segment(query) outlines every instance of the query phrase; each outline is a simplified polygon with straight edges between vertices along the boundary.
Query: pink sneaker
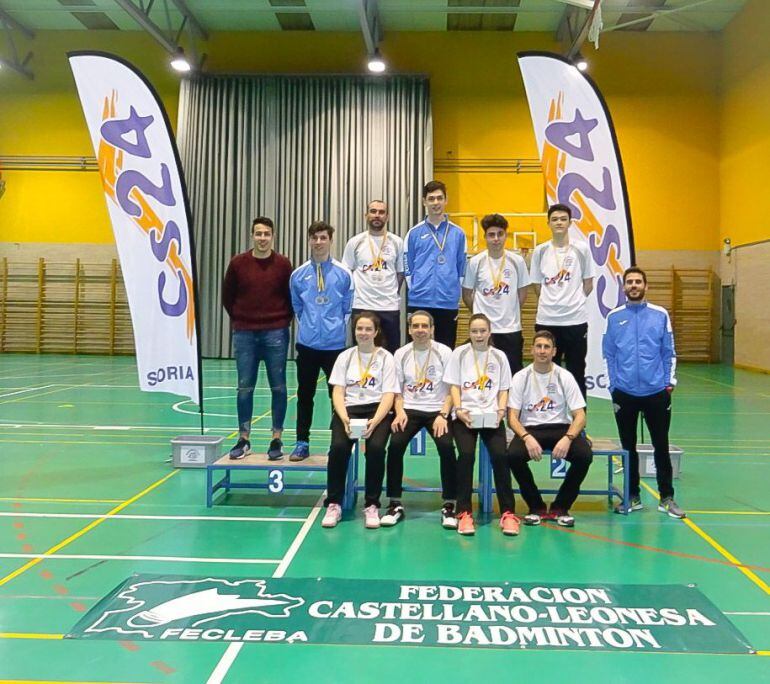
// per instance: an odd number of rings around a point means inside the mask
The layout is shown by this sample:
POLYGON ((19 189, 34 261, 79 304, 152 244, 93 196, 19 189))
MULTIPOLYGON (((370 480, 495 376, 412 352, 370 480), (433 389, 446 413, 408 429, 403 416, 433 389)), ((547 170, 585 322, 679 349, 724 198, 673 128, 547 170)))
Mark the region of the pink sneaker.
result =
POLYGON ((375 505, 371 505, 364 508, 365 527, 368 529, 376 529, 380 527, 381 523, 379 515, 379 509, 375 505))
POLYGON ((475 535, 475 527, 473 518, 471 513, 467 512, 463 512, 458 515, 458 533, 467 536, 475 535))
POLYGON ((322 527, 327 528, 333 528, 339 523, 342 517, 341 505, 334 503, 330 503, 322 520, 322 527))
POLYGON ((504 535, 509 536, 518 536, 520 529, 520 520, 516 515, 510 512, 506 511, 503 514, 500 520, 500 526, 504 535))

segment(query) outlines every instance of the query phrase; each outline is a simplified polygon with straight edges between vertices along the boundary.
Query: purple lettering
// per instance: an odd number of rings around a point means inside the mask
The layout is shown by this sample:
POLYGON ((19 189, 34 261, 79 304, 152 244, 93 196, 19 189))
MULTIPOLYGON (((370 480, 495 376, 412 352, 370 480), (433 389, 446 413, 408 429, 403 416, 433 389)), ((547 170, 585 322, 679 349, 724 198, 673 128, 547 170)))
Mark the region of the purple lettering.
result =
POLYGON ((577 108, 574 120, 570 122, 560 121, 554 122, 548 125, 545 130, 545 136, 548 141, 560 149, 582 160, 589 161, 594 161, 594 155, 590 143, 589 134, 598 124, 598 119, 584 119, 581 112, 577 108), (567 138, 576 134, 579 138, 579 145, 572 144, 567 138))
POLYGON ((116 184, 116 194, 119 205, 129 215, 139 217, 142 213, 141 207, 127 196, 135 186, 141 191, 153 197, 165 206, 175 206, 175 201, 171 184, 170 170, 166 164, 161 164, 161 186, 156 186, 140 172, 133 170, 128 170, 120 174, 116 184))
POLYGON ((573 192, 579 191, 586 197, 593 200, 601 207, 608 210, 614 210, 616 206, 614 199, 610 172, 608 168, 603 167, 602 172, 603 186, 601 190, 594 187, 589 181, 579 174, 575 173, 567 173, 560 179, 557 191, 559 202, 567 204, 571 207, 574 221, 582 219, 582 211, 570 201, 573 192))
POLYGON ((125 119, 117 119, 106 121, 101 127, 100 131, 103 138, 111 144, 130 154, 145 158, 150 158, 152 154, 144 131, 154 122, 154 116, 143 117, 138 115, 134 107, 130 107, 129 117, 125 119), (136 143, 129 142, 125 136, 131 132, 136 134, 136 143))
POLYGON ((164 271, 160 273, 158 279, 158 295, 161 309, 164 314, 168 316, 179 316, 186 312, 188 296, 187 289, 181 271, 176 271, 179 284, 178 297, 176 303, 170 303, 165 300, 163 294, 166 282, 166 275, 164 271))
POLYGON ((592 255, 596 263, 602 267, 606 264, 609 254, 610 249, 614 244, 616 251, 616 258, 620 260, 622 247, 619 233, 613 224, 609 224, 606 229, 600 243, 597 244, 596 238, 596 234, 592 233, 589 237, 589 244, 592 255))
POLYGON ((160 240, 156 241, 157 230, 153 229, 149 230, 149 236, 151 249, 156 259, 161 262, 165 261, 168 255, 172 241, 176 241, 178 254, 181 253, 181 233, 177 225, 174 221, 169 221, 166 225, 160 240))
POLYGON ((607 277, 603 274, 598 278, 597 285, 597 303, 602 317, 606 319, 609 312, 613 309, 623 304, 625 300, 622 284, 622 277, 617 274, 614 278, 617 288, 617 299, 615 303, 609 306, 604 304, 604 295, 607 288, 607 277))

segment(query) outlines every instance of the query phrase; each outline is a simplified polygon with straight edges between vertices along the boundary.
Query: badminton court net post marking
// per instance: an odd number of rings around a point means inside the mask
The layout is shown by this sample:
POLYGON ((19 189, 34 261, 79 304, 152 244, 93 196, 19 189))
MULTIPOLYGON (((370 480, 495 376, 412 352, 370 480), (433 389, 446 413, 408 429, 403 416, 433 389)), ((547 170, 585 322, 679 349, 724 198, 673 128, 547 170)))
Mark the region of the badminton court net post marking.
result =
MULTIPOLYGON (((240 460, 233 460, 226 454, 206 467, 206 507, 213 507, 215 494, 222 489, 227 497, 231 490, 246 489, 266 489, 270 494, 281 495, 287 490, 326 490, 325 476, 323 483, 287 481, 287 477, 297 473, 327 472, 328 456, 319 454, 313 454, 303 461, 295 462, 286 460, 268 461, 266 454, 251 453, 240 460), (234 480, 232 475, 239 472, 262 473, 265 479, 238 481, 234 480), (223 475, 217 480, 218 473, 223 475)), ((348 510, 353 509, 357 497, 359 445, 357 440, 354 444, 348 465, 343 509, 348 510)))

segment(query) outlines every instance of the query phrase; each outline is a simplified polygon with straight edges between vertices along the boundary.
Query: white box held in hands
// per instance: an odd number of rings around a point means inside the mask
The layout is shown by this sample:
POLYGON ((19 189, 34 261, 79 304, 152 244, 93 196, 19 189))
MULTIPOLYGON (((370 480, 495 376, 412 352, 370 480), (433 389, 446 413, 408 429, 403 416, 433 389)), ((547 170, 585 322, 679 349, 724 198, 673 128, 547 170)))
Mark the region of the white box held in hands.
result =
POLYGON ((362 418, 354 418, 350 420, 350 439, 361 439, 367 427, 368 419, 362 418))
POLYGON ((497 412, 478 412, 470 411, 471 422, 472 420, 471 427, 475 429, 488 428, 496 428, 499 422, 497 412))

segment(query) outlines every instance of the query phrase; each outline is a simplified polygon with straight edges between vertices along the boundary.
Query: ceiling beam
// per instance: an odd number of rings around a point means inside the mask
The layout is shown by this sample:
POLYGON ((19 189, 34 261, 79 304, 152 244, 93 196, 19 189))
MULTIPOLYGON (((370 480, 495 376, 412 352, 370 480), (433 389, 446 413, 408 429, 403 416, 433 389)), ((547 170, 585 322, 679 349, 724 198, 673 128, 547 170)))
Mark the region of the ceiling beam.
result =
POLYGON ((200 39, 205 41, 208 40, 208 33, 186 4, 185 0, 172 0, 177 9, 185 18, 192 29, 200 39))
POLYGON ((23 34, 27 39, 32 39, 36 36, 33 30, 26 27, 15 19, 7 12, 0 7, 0 21, 10 28, 18 31, 23 34))
POLYGON ((377 4, 377 0, 358 0, 360 26, 369 56, 375 53, 383 36, 382 26, 379 15, 377 4))
POLYGON ((113 0, 119 6, 157 42, 170 54, 174 54, 177 50, 178 46, 166 36, 164 32, 149 16, 142 8, 137 6, 130 0, 113 0))
POLYGON ((617 24, 603 29, 602 33, 618 30, 644 22, 657 17, 662 17, 690 10, 700 6, 712 3, 715 0, 695 0, 691 2, 674 8, 640 8, 633 11, 629 8, 623 8, 623 14, 644 13, 640 18, 617 24))

